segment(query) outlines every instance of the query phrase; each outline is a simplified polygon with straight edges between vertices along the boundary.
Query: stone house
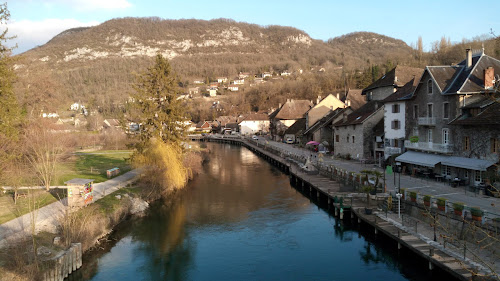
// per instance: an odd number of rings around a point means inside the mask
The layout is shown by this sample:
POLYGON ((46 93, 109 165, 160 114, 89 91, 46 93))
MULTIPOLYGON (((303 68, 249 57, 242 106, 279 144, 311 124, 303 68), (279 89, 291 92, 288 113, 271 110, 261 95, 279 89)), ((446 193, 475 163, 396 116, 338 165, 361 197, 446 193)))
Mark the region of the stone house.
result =
POLYGON ((273 140, 278 141, 283 140, 284 132, 291 126, 299 119, 304 118, 304 114, 313 107, 313 103, 308 100, 299 100, 287 99, 286 103, 282 105, 280 104, 277 110, 270 114, 270 129, 271 135, 273 140))
POLYGON ((284 140, 291 139, 293 143, 298 143, 300 144, 305 143, 302 138, 305 127, 306 120, 305 118, 301 118, 295 121, 295 123, 285 130, 284 135, 284 140))
POLYGON ((357 110, 349 114, 345 113, 340 120, 333 124, 335 137, 334 142, 334 154, 342 156, 361 160, 364 159, 374 159, 375 155, 374 142, 375 137, 374 130, 378 123, 383 122, 384 111, 383 110, 383 103, 380 101, 372 101, 367 103, 357 110))
MULTIPOLYGON (((338 108, 332 111, 331 111, 322 118, 317 121, 311 126, 303 132, 304 140, 305 144, 309 141, 316 141, 325 145, 328 146, 330 151, 334 151, 334 132, 332 124, 336 123, 342 119, 344 114, 348 114, 352 113, 352 109, 350 107, 346 108, 338 108)), ((285 137, 286 140, 286 134, 285 137)))
POLYGON ((395 92, 402 87, 408 82, 417 76, 420 76, 422 73, 422 69, 399 65, 384 75, 379 79, 367 87, 362 91, 362 95, 366 96, 366 101, 377 100, 382 100, 386 98, 395 92))
MULTIPOLYGON (((415 90, 406 103, 407 118, 405 147, 407 152, 397 157, 396 160, 405 163, 411 173, 426 171, 431 175, 451 179, 457 178, 466 181, 465 176, 469 179, 478 175, 477 179, 481 179, 481 174, 486 170, 485 166, 490 166, 492 160, 486 160, 462 150, 466 148, 471 149, 471 138, 465 138, 471 131, 462 126, 458 126, 461 122, 455 120, 478 112, 482 108, 475 105, 482 99, 484 94, 488 93, 494 85, 494 73, 500 73, 500 61, 484 54, 484 50, 473 52, 467 48, 465 59, 457 65, 445 66, 427 66, 415 90)), ((477 133, 475 137, 485 136, 487 143, 491 128, 487 126, 476 126, 477 133)), ((468 181, 473 185, 482 181, 468 181)), ((469 120, 481 120, 473 118, 469 120)))

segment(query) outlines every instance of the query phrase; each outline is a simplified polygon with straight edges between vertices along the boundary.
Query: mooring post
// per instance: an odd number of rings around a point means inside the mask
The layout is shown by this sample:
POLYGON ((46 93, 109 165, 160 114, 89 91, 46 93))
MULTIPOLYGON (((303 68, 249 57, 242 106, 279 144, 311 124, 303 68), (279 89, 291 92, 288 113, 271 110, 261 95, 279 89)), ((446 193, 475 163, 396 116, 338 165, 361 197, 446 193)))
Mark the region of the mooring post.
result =
POLYGON ((430 260, 429 262, 429 270, 433 270, 434 269, 434 265, 430 260))
POLYGON ((397 247, 399 251, 402 247, 401 243, 398 241, 397 246, 397 247))

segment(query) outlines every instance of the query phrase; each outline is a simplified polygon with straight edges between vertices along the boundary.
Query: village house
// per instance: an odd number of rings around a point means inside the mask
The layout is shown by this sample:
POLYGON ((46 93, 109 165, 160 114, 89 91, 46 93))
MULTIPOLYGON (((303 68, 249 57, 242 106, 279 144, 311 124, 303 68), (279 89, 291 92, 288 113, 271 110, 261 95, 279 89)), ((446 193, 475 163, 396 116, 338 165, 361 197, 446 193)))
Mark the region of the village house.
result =
POLYGON ((193 83, 196 84, 203 84, 205 83, 205 79, 201 78, 197 78, 193 80, 193 83))
POLYGON ((299 100, 287 99, 286 103, 282 105, 280 104, 278 108, 270 115, 270 130, 272 139, 276 141, 281 141, 283 138, 285 130, 291 126, 299 119, 304 118, 304 114, 313 106, 312 102, 308 100, 299 100))
POLYGON ((287 70, 284 71, 279 74, 282 76, 290 76, 291 74, 291 72, 287 70))
POLYGON ((219 83, 217 82, 212 82, 209 84, 209 88, 213 88, 217 89, 219 87, 219 83))
MULTIPOLYGON (((321 143, 328 147, 330 151, 334 151, 334 132, 332 124, 337 123, 344 115, 349 115, 353 111, 350 107, 344 108, 340 107, 332 111, 331 111, 316 122, 306 130, 303 132, 304 138, 303 142, 314 141, 321 143)), ((304 125, 305 128, 305 122, 304 125)), ((286 133, 285 136, 286 139, 286 133)))
POLYGON ((217 89, 215 88, 209 88, 208 91, 208 95, 211 97, 215 97, 217 94, 217 89))
POLYGON ((235 79, 232 83, 236 85, 242 85, 246 82, 245 81, 242 77, 241 79, 235 79))
POLYGON ((261 78, 265 79, 267 77, 272 77, 272 73, 270 72, 265 72, 261 74, 261 78))
POLYGON ((210 122, 206 121, 201 121, 196 124, 196 131, 199 132, 203 132, 207 133, 211 132, 212 128, 212 126, 210 122))
POLYGON ((289 140, 293 143, 303 144, 303 133, 305 129, 306 120, 305 118, 301 118, 295 121, 295 123, 285 130, 284 135, 284 140, 289 140))
POLYGON ((417 86, 419 80, 418 78, 414 78, 393 94, 383 100, 384 104, 384 160, 386 160, 392 155, 400 155, 404 150, 404 142, 406 135, 406 98, 411 95, 417 86))
POLYGON ((242 135, 257 134, 264 134, 269 132, 269 127, 270 121, 268 115, 263 113, 252 113, 244 116, 242 120, 239 123, 239 131, 242 135))
POLYGON ((366 96, 366 101, 368 102, 372 100, 383 100, 403 86, 412 79, 416 77, 418 78, 422 73, 422 69, 398 65, 394 68, 384 75, 379 79, 367 87, 362 91, 362 95, 366 96))
POLYGON ((199 87, 191 87, 193 88, 189 88, 188 91, 190 96, 197 95, 199 94, 199 87))
POLYGON ((340 99, 331 94, 322 100, 320 95, 318 97, 315 105, 305 113, 306 122, 305 127, 304 135, 307 141, 319 141, 320 139, 319 131, 315 131, 320 128, 318 123, 315 130, 309 130, 315 124, 321 119, 330 113, 338 108, 345 108, 346 106, 340 99))
POLYGON ((375 127, 379 124, 383 124, 383 118, 384 114, 383 109, 383 105, 381 101, 372 101, 367 103, 357 110, 349 114, 346 112, 339 121, 333 124, 335 137, 334 142, 335 154, 349 159, 352 158, 359 160, 368 160, 375 159, 375 146, 374 142, 376 135, 375 127))
POLYGON ((103 128, 105 129, 109 129, 120 128, 120 121, 117 119, 105 119, 103 122, 103 128))
MULTIPOLYGON (((224 131, 227 127, 227 125, 231 123, 236 124, 237 124, 238 118, 234 116, 220 116, 216 118, 215 121, 217 124, 217 126, 213 128, 213 131, 216 133, 224 133, 224 131)), ((233 128, 229 128, 229 131, 232 131, 233 128)))
POLYGON ((358 109, 365 104, 366 104, 366 100, 365 96, 362 95, 362 89, 348 89, 347 93, 342 97, 338 93, 336 97, 346 104, 346 106, 351 108, 354 111, 358 109))
POLYGON ((496 134, 498 126, 488 126, 487 124, 495 125, 498 119, 494 120, 497 107, 488 104, 484 95, 488 94, 495 85, 495 73, 500 73, 500 61, 484 54, 484 50, 474 52, 467 48, 465 59, 457 65, 445 66, 427 66, 416 88, 411 97, 407 102, 407 124, 405 146, 407 152, 397 157, 396 161, 402 162, 409 173, 416 175, 421 174, 438 179, 455 180, 461 184, 480 185, 484 180, 483 175, 499 160, 494 156, 486 156, 484 146, 495 150, 496 134), (484 122, 484 126, 479 125, 484 122))
POLYGON ((228 78, 226 77, 218 77, 216 78, 218 83, 226 83, 228 80, 228 78))
POLYGON ((238 91, 239 91, 239 86, 237 85, 232 84, 228 86, 228 90, 233 92, 238 91))
POLYGON ((250 73, 248 72, 241 72, 238 74, 238 78, 244 80, 244 78, 246 78, 250 76, 250 73))

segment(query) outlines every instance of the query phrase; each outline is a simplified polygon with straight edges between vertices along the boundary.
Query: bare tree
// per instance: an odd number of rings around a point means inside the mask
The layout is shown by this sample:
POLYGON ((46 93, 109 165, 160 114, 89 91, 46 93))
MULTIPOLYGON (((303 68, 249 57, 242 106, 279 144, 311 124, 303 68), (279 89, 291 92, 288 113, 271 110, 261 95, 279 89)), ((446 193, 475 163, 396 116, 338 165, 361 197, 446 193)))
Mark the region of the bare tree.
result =
POLYGON ((65 133, 55 132, 44 126, 43 122, 38 124, 32 124, 25 130, 24 137, 25 156, 32 169, 35 171, 36 175, 48 191, 52 182, 55 178, 57 165, 68 151, 67 142, 68 138, 65 133))

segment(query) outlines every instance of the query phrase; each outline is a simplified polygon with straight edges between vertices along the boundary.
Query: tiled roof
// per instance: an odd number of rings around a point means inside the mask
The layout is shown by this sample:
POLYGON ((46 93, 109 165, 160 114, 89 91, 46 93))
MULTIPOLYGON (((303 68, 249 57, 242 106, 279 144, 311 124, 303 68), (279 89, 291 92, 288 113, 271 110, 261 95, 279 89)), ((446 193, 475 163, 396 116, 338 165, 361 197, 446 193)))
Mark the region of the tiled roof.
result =
POLYGON ((481 112, 478 115, 470 117, 466 115, 463 115, 458 118, 450 123, 452 125, 480 126, 483 125, 489 126, 493 125, 499 128, 500 124, 500 103, 498 101, 491 103, 491 105, 487 107, 481 112))
POLYGON ((347 94, 345 98, 341 101, 346 102, 348 99, 350 102, 350 106, 353 110, 357 110, 358 109, 366 103, 366 99, 365 98, 362 94, 363 89, 349 89, 347 94))
POLYGON ((422 73, 422 69, 399 65, 393 69, 380 78, 376 81, 364 89, 363 90, 363 94, 370 90, 377 88, 390 86, 401 87, 409 81, 422 73))
POLYGON ((334 126, 345 126, 350 125, 361 124, 370 116, 382 107, 383 103, 380 101, 370 101, 357 110, 348 115, 345 121, 343 119, 334 124, 334 126))
POLYGON ((269 120, 269 116, 267 114, 261 113, 252 113, 245 115, 241 121, 262 121, 269 120))
POLYGON ((295 135, 300 134, 305 130, 306 120, 305 118, 300 118, 286 130, 285 130, 284 134, 291 134, 295 135))
POLYGON ((302 118, 305 113, 313 106, 312 102, 308 100, 289 100, 283 105, 275 117, 275 118, 280 119, 290 120, 302 118))
POLYGON ((419 79, 414 78, 407 83, 402 87, 400 88, 394 93, 389 96, 385 99, 383 101, 384 103, 389 102, 394 102, 399 100, 403 100, 414 91, 418 84, 419 79))
POLYGON ((304 130, 304 134, 307 134, 311 132, 314 132, 323 127, 323 125, 327 124, 332 122, 333 118, 345 110, 344 108, 338 108, 335 110, 331 111, 327 114, 317 121, 305 131, 304 130))

